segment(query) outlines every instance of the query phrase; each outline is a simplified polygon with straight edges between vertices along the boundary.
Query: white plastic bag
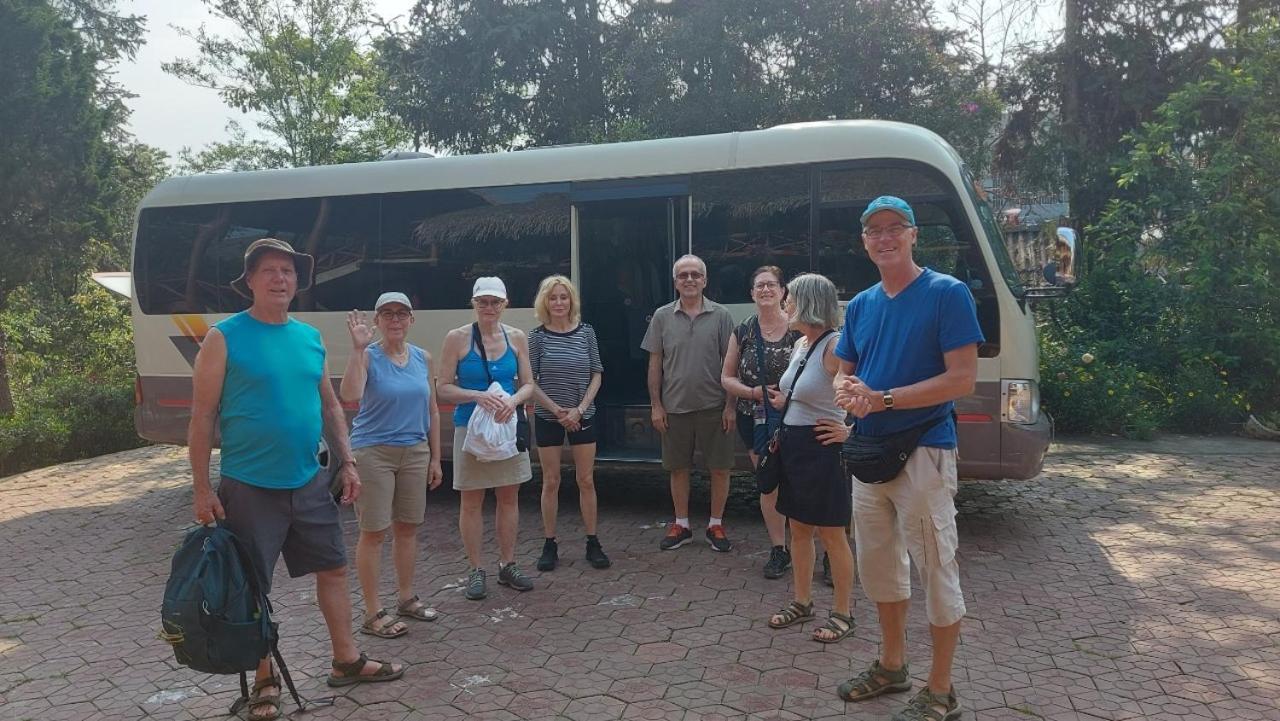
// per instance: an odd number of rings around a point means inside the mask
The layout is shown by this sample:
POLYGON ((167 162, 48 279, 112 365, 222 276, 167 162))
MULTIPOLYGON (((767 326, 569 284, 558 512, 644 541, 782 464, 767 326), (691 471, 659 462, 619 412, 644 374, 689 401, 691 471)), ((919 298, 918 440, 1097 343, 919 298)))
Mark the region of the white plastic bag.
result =
MULTIPOLYGON (((483 462, 490 462, 506 460, 517 455, 516 428, 517 421, 515 413, 505 422, 498 423, 493 412, 477 404, 468 423, 466 436, 463 447, 464 452, 470 453, 483 462)), ((498 382, 493 382, 487 390, 491 393, 496 392, 504 397, 508 395, 498 382)))

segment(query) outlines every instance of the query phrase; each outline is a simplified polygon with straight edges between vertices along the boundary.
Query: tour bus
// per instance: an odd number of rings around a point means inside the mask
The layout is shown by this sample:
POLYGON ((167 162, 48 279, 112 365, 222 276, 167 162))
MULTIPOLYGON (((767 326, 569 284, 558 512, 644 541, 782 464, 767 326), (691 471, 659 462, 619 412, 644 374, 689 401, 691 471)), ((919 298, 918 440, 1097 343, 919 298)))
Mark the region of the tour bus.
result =
MULTIPOLYGON (((897 194, 913 205, 919 225, 918 263, 957 277, 971 289, 983 333, 975 393, 957 402, 960 475, 971 479, 1030 478, 1039 472, 1050 438, 1050 420, 1038 407, 1038 349, 1029 298, 1010 261, 992 210, 958 154, 938 135, 914 125, 871 121, 828 121, 717 135, 175 178, 164 181, 146 197, 139 208, 132 276, 132 308, 137 356, 136 422, 139 435, 154 441, 184 443, 190 413, 193 359, 209 326, 249 305, 229 285, 241 272, 244 249, 256 238, 274 236, 315 257, 314 286, 296 296, 293 315, 321 330, 328 350, 328 370, 337 384, 351 348, 344 315, 351 309, 370 309, 381 291, 406 292, 416 313, 409 340, 438 355, 447 330, 471 322, 470 289, 480 275, 503 278, 511 301, 503 322, 526 330, 536 325, 532 302, 542 277, 567 274, 581 291, 583 319, 595 328, 605 371, 597 399, 601 463, 657 463, 660 439, 650 425, 643 337, 653 310, 675 298, 670 266, 679 255, 692 252, 705 260, 709 274, 706 293, 741 320, 753 312, 747 285, 754 267, 777 264, 788 277, 811 270, 831 278, 844 301, 878 281, 878 272, 861 246, 859 215, 872 197, 897 194)), ((452 434, 450 408, 442 407, 442 439, 447 448, 452 434)))

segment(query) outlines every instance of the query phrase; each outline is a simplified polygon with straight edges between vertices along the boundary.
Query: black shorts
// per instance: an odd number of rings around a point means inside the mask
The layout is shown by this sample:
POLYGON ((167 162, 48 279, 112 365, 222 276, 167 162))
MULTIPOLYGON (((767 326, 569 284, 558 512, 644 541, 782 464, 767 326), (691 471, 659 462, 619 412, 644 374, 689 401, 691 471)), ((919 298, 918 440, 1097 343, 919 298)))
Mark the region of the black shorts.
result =
POLYGON ((265 592, 269 592, 276 562, 282 554, 290 576, 295 578, 317 572, 343 567, 347 563, 338 507, 329 489, 327 473, 319 473, 306 486, 292 490, 266 489, 222 476, 216 492, 227 516, 222 523, 245 545, 253 559, 265 592))
POLYGON ((534 415, 534 433, 537 447, 558 447, 563 445, 567 436, 570 446, 593 444, 597 442, 597 435, 594 417, 582 419, 579 431, 570 432, 558 422, 548 421, 536 415, 534 415))

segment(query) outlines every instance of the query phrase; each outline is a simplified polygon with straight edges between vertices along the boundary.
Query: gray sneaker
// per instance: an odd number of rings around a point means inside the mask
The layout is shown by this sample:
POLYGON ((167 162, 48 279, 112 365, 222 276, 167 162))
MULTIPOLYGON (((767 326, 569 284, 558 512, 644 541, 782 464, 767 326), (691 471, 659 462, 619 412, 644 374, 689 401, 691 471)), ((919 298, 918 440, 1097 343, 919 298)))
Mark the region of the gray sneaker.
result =
POLYGON ((465 587, 465 598, 469 600, 479 600, 483 599, 487 596, 486 573, 482 568, 477 567, 471 570, 469 574, 467 583, 465 587))
POLYGON ((514 562, 504 565, 500 565, 498 577, 498 583, 522 592, 532 590, 534 585, 531 580, 524 576, 514 562))

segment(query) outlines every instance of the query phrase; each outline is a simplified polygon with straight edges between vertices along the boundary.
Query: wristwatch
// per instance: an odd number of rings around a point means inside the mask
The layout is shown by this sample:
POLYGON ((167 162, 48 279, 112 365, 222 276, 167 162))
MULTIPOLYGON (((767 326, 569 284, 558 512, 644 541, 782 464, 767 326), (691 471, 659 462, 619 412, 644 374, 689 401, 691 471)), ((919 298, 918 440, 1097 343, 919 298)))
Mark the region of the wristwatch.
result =
POLYGON ((891 390, 883 392, 882 401, 884 406, 886 410, 892 410, 894 406, 894 398, 891 390))

